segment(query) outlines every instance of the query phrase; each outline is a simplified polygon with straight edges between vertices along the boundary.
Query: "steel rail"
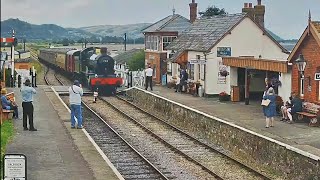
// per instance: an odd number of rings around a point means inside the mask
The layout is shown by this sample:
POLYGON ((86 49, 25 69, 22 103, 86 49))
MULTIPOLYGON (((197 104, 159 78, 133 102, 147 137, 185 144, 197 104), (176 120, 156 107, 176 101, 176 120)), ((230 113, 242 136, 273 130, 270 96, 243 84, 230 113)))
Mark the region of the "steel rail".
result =
POLYGON ((112 132, 113 132, 124 142, 140 157, 150 166, 163 178, 166 180, 169 180, 169 178, 168 178, 157 168, 146 158, 140 153, 127 141, 114 129, 106 122, 103 119, 100 115, 99 115, 93 110, 84 102, 82 100, 82 104, 91 112, 97 117, 107 126, 108 126, 109 130, 110 128, 112 132))
POLYGON ((133 106, 142 112, 147 114, 151 116, 161 122, 165 124, 178 132, 179 132, 191 139, 204 146, 209 149, 222 155, 225 156, 236 163, 244 167, 248 170, 262 177, 267 180, 269 180, 273 179, 266 174, 262 174, 262 173, 239 161, 226 154, 211 146, 199 140, 193 136, 186 132, 170 124, 161 118, 154 115, 141 108, 125 99, 117 95, 116 96, 117 98, 124 101, 129 104, 133 106))
POLYGON ((151 130, 139 122, 134 118, 124 112, 106 100, 101 98, 99 99, 105 102, 117 111, 119 112, 131 120, 136 124, 139 126, 154 137, 163 143, 171 149, 179 154, 183 156, 188 160, 199 166, 203 169, 208 173, 215 177, 217 179, 222 180, 223 178, 214 172, 209 169, 209 168, 202 164, 198 161, 188 155, 184 153, 180 150, 172 145, 162 138, 160 137, 151 130))

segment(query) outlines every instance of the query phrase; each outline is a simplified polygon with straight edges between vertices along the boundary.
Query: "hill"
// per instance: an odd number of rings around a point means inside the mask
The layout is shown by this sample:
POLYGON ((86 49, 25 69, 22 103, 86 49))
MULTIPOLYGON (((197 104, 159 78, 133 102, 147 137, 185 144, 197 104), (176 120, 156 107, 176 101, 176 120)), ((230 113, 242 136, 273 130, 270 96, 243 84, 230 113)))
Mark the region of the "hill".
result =
POLYGON ((19 40, 25 38, 29 40, 59 40, 64 38, 77 39, 83 35, 91 36, 94 35, 90 33, 82 30, 73 28, 74 29, 66 29, 57 25, 53 24, 46 24, 38 25, 27 23, 29 22, 22 21, 18 19, 7 19, 9 20, 1 21, 1 37, 11 37, 12 35, 12 29, 15 29, 16 36, 19 40))
POLYGON ((118 25, 102 25, 96 26, 82 27, 78 29, 80 29, 97 35, 104 36, 110 36, 123 37, 125 33, 127 33, 127 37, 130 38, 134 39, 143 37, 143 35, 141 32, 141 30, 150 25, 152 24, 150 23, 138 23, 138 24, 118 25))
MULTIPOLYGON (((143 35, 140 31, 152 23, 143 23, 123 25, 106 25, 92 26, 77 28, 64 28, 60 26, 53 24, 45 24, 39 25, 31 24, 27 22, 16 19, 9 19, 7 20, 1 21, 1 37, 11 37, 12 28, 16 30, 16 38, 21 39, 25 38, 29 41, 33 41, 37 40, 44 41, 59 41, 66 38, 76 41, 85 37, 91 42, 96 42, 98 41, 120 43, 123 41, 124 34, 127 33, 128 43, 134 43, 133 39, 140 40, 134 42, 141 43, 143 43, 143 35)), ((289 41, 283 39, 272 32, 267 30, 278 42, 284 42, 289 41)), ((295 40, 290 40, 290 42, 295 42, 295 40)))

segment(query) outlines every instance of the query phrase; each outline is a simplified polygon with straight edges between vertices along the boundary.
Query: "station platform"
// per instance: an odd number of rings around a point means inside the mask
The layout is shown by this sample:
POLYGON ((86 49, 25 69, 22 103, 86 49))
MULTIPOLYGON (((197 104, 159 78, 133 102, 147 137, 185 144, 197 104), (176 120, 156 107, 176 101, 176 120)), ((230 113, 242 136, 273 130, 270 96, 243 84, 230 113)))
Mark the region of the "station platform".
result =
POLYGON ((22 122, 22 113, 20 89, 17 88, 13 89, 7 88, 8 92, 15 92, 15 97, 16 101, 19 106, 19 119, 12 121, 14 122, 15 134, 13 139, 7 147, 6 153, 15 153, 24 154, 27 158, 27 179, 34 180, 46 179, 47 180, 60 180, 64 179, 81 180, 83 179, 88 180, 94 179, 101 180, 109 179, 108 180, 122 179, 120 175, 115 168, 106 161, 99 152, 94 144, 87 137, 85 133, 85 129, 71 129, 70 124, 70 114, 67 108, 61 101, 51 87, 43 85, 39 85, 36 89, 37 93, 34 97, 34 124, 38 131, 24 131, 22 122))
POLYGON ((180 93, 176 93, 175 89, 171 89, 161 86, 155 86, 152 92, 166 98, 190 107, 232 123, 250 130, 262 135, 269 137, 292 146, 315 155, 320 157, 320 127, 309 127, 307 123, 298 123, 290 124, 280 121, 281 117, 275 117, 275 127, 265 128, 265 118, 262 111, 261 102, 257 102, 251 101, 249 105, 245 105, 244 102, 221 102, 216 98, 195 97, 189 94, 180 93))
MULTIPOLYGON (((69 92, 69 87, 71 86, 52 86, 55 90, 57 93, 62 94, 68 94, 69 92)), ((87 88, 83 88, 84 94, 85 95, 92 95, 93 93, 88 89, 87 88)))

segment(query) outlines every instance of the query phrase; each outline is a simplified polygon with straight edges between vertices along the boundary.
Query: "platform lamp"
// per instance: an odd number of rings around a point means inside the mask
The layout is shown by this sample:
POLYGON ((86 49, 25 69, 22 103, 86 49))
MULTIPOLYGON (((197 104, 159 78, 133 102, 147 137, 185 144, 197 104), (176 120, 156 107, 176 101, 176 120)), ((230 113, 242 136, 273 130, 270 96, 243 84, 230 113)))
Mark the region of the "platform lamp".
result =
MULTIPOLYGON (((300 54, 298 58, 295 62, 297 66, 298 70, 300 73, 302 79, 304 79, 305 78, 304 73, 307 63, 305 59, 304 58, 303 54, 300 54)), ((310 82, 311 84, 310 80, 310 76, 306 77, 308 80, 308 85, 309 87, 311 86, 310 82)))

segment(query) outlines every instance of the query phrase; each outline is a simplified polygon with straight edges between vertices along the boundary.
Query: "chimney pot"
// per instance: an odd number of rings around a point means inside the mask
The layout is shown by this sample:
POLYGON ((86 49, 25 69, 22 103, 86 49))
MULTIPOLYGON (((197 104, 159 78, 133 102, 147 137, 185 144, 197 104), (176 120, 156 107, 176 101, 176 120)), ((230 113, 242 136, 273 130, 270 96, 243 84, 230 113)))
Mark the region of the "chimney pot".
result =
POLYGON ((249 3, 249 8, 252 8, 252 3, 249 3))
POLYGON ((248 3, 244 3, 244 8, 247 8, 248 7, 248 3))
POLYGON ((261 6, 261 0, 257 0, 259 6, 260 4, 261 6))

